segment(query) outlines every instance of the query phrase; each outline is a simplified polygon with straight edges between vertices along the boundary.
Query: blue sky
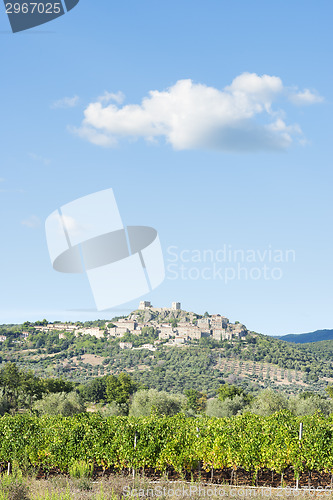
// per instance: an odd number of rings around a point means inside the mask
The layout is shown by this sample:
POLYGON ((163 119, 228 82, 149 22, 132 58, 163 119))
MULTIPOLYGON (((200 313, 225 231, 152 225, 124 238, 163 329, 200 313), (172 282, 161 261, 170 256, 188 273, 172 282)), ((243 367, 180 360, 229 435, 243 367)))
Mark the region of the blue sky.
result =
POLYGON ((112 312, 82 312, 95 307, 86 276, 56 273, 52 268, 46 244, 44 221, 52 211, 73 200, 108 187, 113 189, 124 224, 145 225, 158 229, 166 264, 166 280, 143 298, 158 306, 165 306, 179 299, 184 309, 200 312, 219 313, 246 324, 249 329, 268 334, 298 333, 333 327, 332 304, 333 247, 332 226, 332 44, 331 23, 333 7, 330 1, 322 1, 319 7, 309 1, 280 2, 216 1, 120 2, 82 0, 73 11, 41 27, 12 35, 3 6, 0 12, 1 73, 0 224, 0 324, 45 318, 68 320, 105 318, 133 310, 140 299, 121 305, 112 312), (226 248, 256 255, 253 262, 216 262, 216 251, 226 248), (196 262, 205 250, 215 255, 212 262, 196 262), (269 261, 269 251, 280 256, 281 263, 269 261), (292 250, 294 258, 286 262, 286 251, 292 250), (247 268, 237 276, 238 265, 247 268), (230 276, 236 275, 225 282, 226 267, 230 276), (178 254, 176 266, 171 252, 178 254), (265 280, 262 265, 268 266, 265 280), (186 267, 181 277, 180 266, 186 267))

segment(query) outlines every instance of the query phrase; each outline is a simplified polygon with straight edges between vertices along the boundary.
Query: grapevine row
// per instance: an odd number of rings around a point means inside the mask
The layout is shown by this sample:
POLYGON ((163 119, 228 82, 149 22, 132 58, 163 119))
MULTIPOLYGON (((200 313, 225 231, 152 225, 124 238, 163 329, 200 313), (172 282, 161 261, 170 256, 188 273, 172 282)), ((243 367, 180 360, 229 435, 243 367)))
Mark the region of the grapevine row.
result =
POLYGON ((104 418, 96 414, 83 414, 72 417, 46 416, 39 418, 31 414, 15 415, 6 415, 0 418, 0 464, 16 462, 19 466, 28 465, 45 470, 56 469, 66 473, 73 461, 82 459, 90 462, 96 467, 119 470, 127 469, 152 468, 160 472, 170 469, 180 472, 195 470, 199 463, 204 470, 232 468, 240 468, 254 473, 260 469, 268 469, 281 474, 288 467, 293 467, 296 478, 301 472, 315 470, 333 473, 333 421, 320 415, 298 418, 285 411, 266 417, 247 414, 225 419, 209 418, 191 419, 182 415, 158 418, 153 416, 146 418, 114 417, 104 418), (298 433, 300 421, 303 421, 303 436, 300 442, 298 433))

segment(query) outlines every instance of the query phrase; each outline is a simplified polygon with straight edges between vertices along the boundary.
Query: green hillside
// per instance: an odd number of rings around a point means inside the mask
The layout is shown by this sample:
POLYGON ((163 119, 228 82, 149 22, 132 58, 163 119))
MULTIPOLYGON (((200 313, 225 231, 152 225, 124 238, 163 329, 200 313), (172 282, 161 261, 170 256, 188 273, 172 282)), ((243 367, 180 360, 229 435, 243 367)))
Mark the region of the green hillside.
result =
MULTIPOLYGON (((171 345, 164 341, 158 341, 158 334, 155 327, 143 327, 139 334, 127 333, 117 337, 111 337, 103 319, 78 325, 83 328, 94 328, 100 332, 100 338, 91 335, 54 331, 43 332, 38 330, 41 324, 47 325, 46 319, 44 322, 28 323, 21 325, 1 325, 0 330, 0 361, 3 367, 7 361, 15 362, 20 368, 31 369, 38 375, 44 377, 63 377, 69 380, 82 383, 94 377, 127 372, 138 382, 149 388, 177 392, 182 392, 186 389, 194 389, 206 392, 209 397, 214 395, 223 379, 254 391, 264 388, 281 389, 288 394, 295 394, 307 390, 323 392, 326 386, 333 383, 333 340, 303 344, 297 344, 247 331, 245 337, 218 341, 210 337, 204 337, 179 346, 171 345), (126 349, 120 346, 125 342, 133 347, 126 349)), ((167 321, 174 322, 187 320, 192 323, 201 316, 182 311, 169 316, 164 314, 162 318, 155 314, 154 321, 167 321)), ((142 321, 150 321, 145 312, 142 321)), ((120 318, 112 318, 111 323, 116 322, 120 318)))

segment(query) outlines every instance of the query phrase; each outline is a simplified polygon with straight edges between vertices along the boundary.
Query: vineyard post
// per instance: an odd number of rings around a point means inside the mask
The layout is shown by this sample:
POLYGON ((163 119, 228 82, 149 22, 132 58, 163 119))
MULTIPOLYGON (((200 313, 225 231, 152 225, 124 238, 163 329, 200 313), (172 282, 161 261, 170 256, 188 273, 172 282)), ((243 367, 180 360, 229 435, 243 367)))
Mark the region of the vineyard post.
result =
MULTIPOLYGON (((300 422, 299 431, 299 449, 301 452, 301 443, 303 431, 303 424, 304 423, 300 422)), ((296 484, 296 489, 298 489, 299 483, 299 473, 297 473, 296 484)))
MULTIPOLYGON (((201 471, 201 464, 199 459, 198 462, 198 471, 200 477, 201 471)), ((199 436, 200 430, 197 426, 196 428, 197 434, 197 439, 199 439, 199 436)))
MULTIPOLYGON (((137 441, 137 435, 135 432, 134 443, 134 450, 136 449, 137 441)), ((133 479, 134 481, 135 475, 135 470, 134 466, 132 470, 133 479)))
POLYGON ((9 477, 10 473, 11 465, 9 461, 8 463, 7 474, 9 477))

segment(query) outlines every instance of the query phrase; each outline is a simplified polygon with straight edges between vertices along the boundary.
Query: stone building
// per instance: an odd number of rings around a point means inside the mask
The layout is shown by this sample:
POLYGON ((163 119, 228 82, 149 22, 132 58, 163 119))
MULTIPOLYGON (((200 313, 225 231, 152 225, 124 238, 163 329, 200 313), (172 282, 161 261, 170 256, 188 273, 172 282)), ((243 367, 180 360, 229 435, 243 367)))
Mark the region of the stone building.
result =
POLYGON ((226 329, 228 325, 229 321, 228 318, 218 315, 213 315, 210 319, 210 325, 211 329, 226 329))
POLYGON ((147 301, 140 301, 138 310, 142 310, 152 307, 151 304, 151 302, 147 301))
POLYGON ((197 321, 197 326, 200 328, 209 329, 210 327, 210 318, 206 317, 202 317, 204 318, 199 318, 197 321))
POLYGON ((103 338, 104 336, 104 330, 100 330, 99 328, 82 328, 75 331, 75 336, 79 335, 77 334, 88 335, 93 336, 97 338, 103 338))
POLYGON ((171 326, 172 325, 164 326, 162 325, 159 329, 159 340, 165 340, 169 339, 176 334, 176 333, 171 326))
POLYGON ((129 331, 126 327, 120 327, 114 326, 116 327, 110 328, 109 327, 108 332, 109 336, 114 337, 121 337, 126 333, 130 332, 129 331))

